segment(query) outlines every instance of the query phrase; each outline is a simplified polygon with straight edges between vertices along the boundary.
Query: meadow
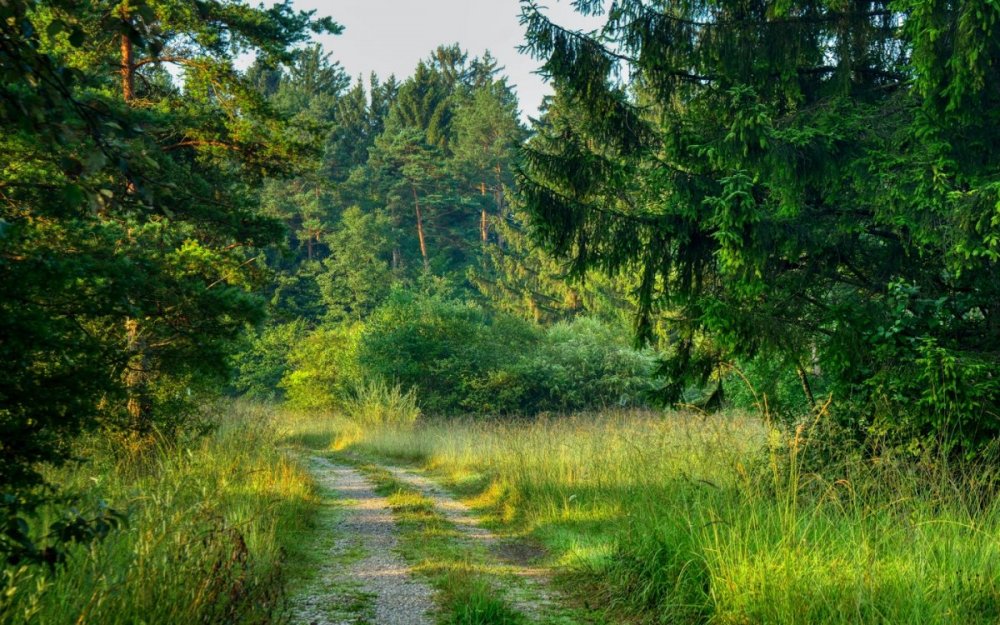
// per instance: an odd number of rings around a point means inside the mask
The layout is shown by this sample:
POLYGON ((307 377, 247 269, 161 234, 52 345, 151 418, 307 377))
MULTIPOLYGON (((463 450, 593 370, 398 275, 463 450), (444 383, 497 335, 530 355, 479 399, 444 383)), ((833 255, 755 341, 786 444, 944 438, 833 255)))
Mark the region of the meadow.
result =
MULTIPOLYGON (((526 420, 423 419, 413 423, 358 423, 341 416, 238 403, 221 410, 218 430, 191 446, 163 444, 141 453, 102 439, 80 444, 88 460, 53 473, 82 507, 106 504, 129 514, 125 525, 101 540, 73 546, 57 575, 42 567, 8 567, 4 572, 7 593, 0 604, 3 621, 43 625, 69 623, 132 624, 139 613, 147 623, 196 622, 284 622, 290 586, 310 574, 309 548, 316 509, 315 487, 293 450, 326 450, 360 462, 410 464, 425 468, 484 516, 488 524, 538 544, 558 574, 557 582, 584 605, 602 610, 609 622, 765 624, 824 623, 996 623, 1000 616, 1000 508, 990 490, 997 475, 987 464, 958 466, 941 461, 847 454, 832 463, 805 427, 788 433, 739 411, 713 415, 617 411, 526 420)), ((55 520, 55 506, 38 520, 37 534, 55 520)))
POLYGON ((429 469, 494 523, 540 542, 560 571, 563 584, 592 606, 604 606, 615 619, 654 623, 798 624, 811 623, 996 623, 1000 617, 1000 508, 990 490, 996 472, 987 464, 960 466, 931 458, 922 461, 885 455, 842 454, 833 462, 804 427, 786 433, 744 413, 718 414, 611 412, 591 415, 544 418, 532 421, 432 420, 413 427, 362 429, 335 421, 312 425, 312 436, 329 436, 331 447, 370 457, 413 463, 429 469))

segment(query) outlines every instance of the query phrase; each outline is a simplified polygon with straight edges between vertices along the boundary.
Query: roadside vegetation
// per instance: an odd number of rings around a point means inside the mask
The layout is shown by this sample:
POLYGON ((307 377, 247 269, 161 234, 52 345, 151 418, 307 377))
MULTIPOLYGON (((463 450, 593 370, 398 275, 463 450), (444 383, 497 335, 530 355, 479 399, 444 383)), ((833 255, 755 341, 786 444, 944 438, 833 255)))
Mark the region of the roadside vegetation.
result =
POLYGON ((716 415, 611 412, 526 422, 430 421, 413 428, 383 428, 355 433, 346 448, 372 457, 424 466, 480 512, 498 530, 520 533, 543 544, 565 587, 591 607, 603 609, 611 622, 623 618, 652 623, 996 623, 1000 594, 1000 508, 994 496, 995 468, 989 463, 952 464, 942 457, 916 462, 881 448, 864 459, 859 452, 825 460, 823 443, 806 427, 790 433, 739 412, 716 415))
POLYGON ((30 625, 60 625, 68 623, 134 624, 139 616, 147 623, 255 623, 279 621, 286 615, 286 582, 308 572, 295 568, 307 565, 318 498, 306 470, 279 448, 280 434, 272 412, 256 405, 226 403, 212 415, 218 426, 212 434, 187 443, 158 440, 128 441, 91 438, 79 442, 73 451, 76 461, 46 474, 46 478, 60 485, 60 498, 38 512, 28 535, 47 536, 66 518, 66 505, 87 516, 99 516, 107 526, 103 536, 83 536, 62 545, 64 562, 51 567, 22 565, 3 569, 4 594, 0 598, 0 622, 30 625))

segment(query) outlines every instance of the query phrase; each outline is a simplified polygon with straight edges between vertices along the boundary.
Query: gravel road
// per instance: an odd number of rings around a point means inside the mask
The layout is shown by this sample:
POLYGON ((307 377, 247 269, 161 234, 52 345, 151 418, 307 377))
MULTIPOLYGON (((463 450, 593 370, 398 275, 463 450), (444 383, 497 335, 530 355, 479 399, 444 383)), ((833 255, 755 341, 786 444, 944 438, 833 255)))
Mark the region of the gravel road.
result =
MULTIPOLYGON (((521 593, 510 587, 510 599, 513 607, 534 620, 540 617, 550 617, 560 612, 560 601, 548 582, 552 571, 535 563, 543 555, 541 551, 523 542, 503 537, 481 526, 474 512, 467 506, 430 479, 414 470, 391 466, 383 466, 397 479, 422 492, 424 496, 433 501, 435 507, 470 541, 485 546, 498 563, 502 564, 506 573, 521 579, 521 593)), ((562 620, 557 618, 553 622, 562 620)))
POLYGON ((366 623, 381 625, 430 625, 433 606, 431 599, 432 591, 426 584, 415 578, 409 566, 397 553, 396 526, 387 500, 375 492, 371 483, 359 472, 349 467, 335 464, 321 457, 313 457, 310 467, 320 485, 336 494, 344 507, 341 524, 328 530, 339 536, 333 547, 332 557, 346 550, 345 541, 351 541, 364 555, 343 569, 323 571, 318 587, 300 598, 293 610, 293 625, 352 625, 366 623), (324 604, 344 601, 353 596, 357 606, 342 606, 332 611, 324 608, 324 604), (352 589, 345 593, 345 586, 352 589))

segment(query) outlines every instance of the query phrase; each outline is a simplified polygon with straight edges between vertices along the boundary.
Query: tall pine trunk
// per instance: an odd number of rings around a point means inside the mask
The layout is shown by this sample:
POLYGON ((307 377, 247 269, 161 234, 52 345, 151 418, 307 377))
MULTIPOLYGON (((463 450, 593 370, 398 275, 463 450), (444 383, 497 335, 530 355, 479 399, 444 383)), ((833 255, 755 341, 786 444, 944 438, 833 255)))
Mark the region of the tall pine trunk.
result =
POLYGON ((120 71, 122 86, 122 94, 125 102, 130 102, 134 96, 134 76, 135 66, 133 56, 133 48, 129 33, 130 27, 130 13, 126 2, 121 9, 121 18, 123 28, 120 43, 120 50, 121 56, 120 71))
MULTIPOLYGON (((488 215, 486 206, 484 202, 481 211, 480 227, 481 241, 485 245, 488 240, 488 215)), ((486 197, 486 185, 484 180, 480 184, 481 196, 486 197)))
MULTIPOLYGON (((134 432, 144 432, 148 430, 150 408, 151 410, 148 388, 148 364, 147 347, 142 337, 138 319, 131 317, 125 317, 124 326, 126 340, 127 368, 123 379, 127 393, 127 403, 126 407, 129 419, 129 428, 134 432)), ((125 103, 130 104, 134 97, 134 77, 135 67, 132 42, 129 34, 131 18, 127 2, 121 8, 122 32, 120 42, 120 72, 122 96, 125 103)), ((130 181, 126 183, 128 191, 134 191, 134 186, 130 181)))
POLYGON ((419 245, 423 262, 424 270, 429 272, 429 263, 421 210, 418 195, 415 187, 411 187, 413 195, 416 217, 416 222, 419 245))
MULTIPOLYGON (((501 222, 504 218, 503 178, 501 165, 498 163, 495 168, 496 178, 495 196, 496 208, 496 219, 501 222)), ((504 247, 504 239, 502 234, 502 230, 498 229, 497 246, 504 247)))

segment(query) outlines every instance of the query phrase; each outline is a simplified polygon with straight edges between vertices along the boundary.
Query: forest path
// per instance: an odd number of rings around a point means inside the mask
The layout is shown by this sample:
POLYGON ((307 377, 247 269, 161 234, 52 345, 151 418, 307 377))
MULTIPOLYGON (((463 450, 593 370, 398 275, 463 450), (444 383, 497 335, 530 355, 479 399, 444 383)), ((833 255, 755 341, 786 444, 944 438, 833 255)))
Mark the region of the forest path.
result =
POLYGON ((516 583, 506 585, 505 592, 512 607, 535 623, 579 623, 566 608, 566 601, 550 586, 551 570, 538 564, 545 554, 541 549, 522 540, 500 535, 482 526, 479 518, 472 509, 417 469, 383 465, 382 468, 392 474, 395 479, 418 491, 433 503, 435 508, 453 525, 467 542, 484 547, 490 558, 502 569, 504 577, 513 578, 516 583))
POLYGON ((319 544, 315 547, 323 550, 320 567, 293 600, 292 623, 296 625, 431 625, 433 608, 431 587, 413 575, 411 568, 398 553, 397 528, 387 499, 377 494, 370 480, 353 468, 331 462, 323 457, 314 456, 309 459, 309 468, 324 495, 332 496, 338 504, 338 514, 320 513, 320 535, 330 537, 329 544, 319 544))

